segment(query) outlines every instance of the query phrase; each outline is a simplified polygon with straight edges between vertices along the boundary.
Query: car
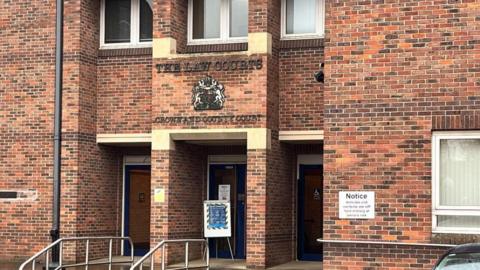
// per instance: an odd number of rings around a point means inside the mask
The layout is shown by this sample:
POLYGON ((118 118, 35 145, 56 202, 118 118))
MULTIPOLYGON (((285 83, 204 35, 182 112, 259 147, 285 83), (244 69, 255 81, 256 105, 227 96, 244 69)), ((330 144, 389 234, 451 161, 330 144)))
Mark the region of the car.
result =
POLYGON ((473 244, 466 244, 457 246, 451 249, 442 256, 438 261, 432 270, 480 270, 480 243, 475 243, 473 244))

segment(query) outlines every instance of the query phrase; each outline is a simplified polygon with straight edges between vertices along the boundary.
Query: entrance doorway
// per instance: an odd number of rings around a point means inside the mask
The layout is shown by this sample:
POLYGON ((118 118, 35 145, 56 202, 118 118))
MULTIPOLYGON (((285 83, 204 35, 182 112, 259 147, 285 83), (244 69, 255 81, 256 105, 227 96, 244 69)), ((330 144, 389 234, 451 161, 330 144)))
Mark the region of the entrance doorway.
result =
POLYGON ((323 165, 299 165, 299 169, 298 204, 298 260, 321 261, 323 252, 322 245, 315 241, 319 238, 322 238, 323 234, 323 165))
MULTIPOLYGON (((224 198, 228 197, 231 204, 232 230, 232 236, 230 239, 234 258, 239 259, 245 259, 245 214, 246 204, 245 190, 246 164, 211 164, 209 167, 209 200, 219 200, 219 194, 224 198), (225 190, 229 190, 230 190, 229 194, 226 194, 225 190)), ((209 240, 210 256, 214 258, 229 258, 231 257, 227 240, 226 238, 216 238, 209 240)))
MULTIPOLYGON (((127 165, 125 168, 125 185, 124 208, 124 236, 130 236, 134 245, 134 254, 137 256, 143 256, 150 250, 150 218, 151 198, 150 194, 151 186, 151 171, 150 166, 144 165, 127 165)), ((131 247, 129 243, 125 241, 124 248, 124 254, 130 254, 131 247)))

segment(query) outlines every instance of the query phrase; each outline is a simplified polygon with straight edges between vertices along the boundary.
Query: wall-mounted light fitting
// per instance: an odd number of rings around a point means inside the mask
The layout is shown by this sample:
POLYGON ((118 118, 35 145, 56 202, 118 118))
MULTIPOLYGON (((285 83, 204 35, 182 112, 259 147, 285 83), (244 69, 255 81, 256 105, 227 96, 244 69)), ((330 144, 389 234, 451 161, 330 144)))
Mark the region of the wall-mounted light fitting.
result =
POLYGON ((315 78, 317 82, 324 83, 324 63, 321 63, 320 68, 320 70, 314 74, 314 78, 315 78))

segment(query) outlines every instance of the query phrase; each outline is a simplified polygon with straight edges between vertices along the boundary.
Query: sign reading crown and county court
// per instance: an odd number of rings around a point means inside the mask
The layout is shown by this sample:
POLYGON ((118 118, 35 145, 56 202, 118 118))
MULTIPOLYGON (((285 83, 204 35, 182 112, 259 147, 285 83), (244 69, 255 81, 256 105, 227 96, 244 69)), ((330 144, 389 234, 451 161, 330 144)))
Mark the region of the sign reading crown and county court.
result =
POLYGON ((339 219, 375 219, 375 192, 371 191, 340 191, 339 194, 339 219))
POLYGON ((230 204, 228 201, 214 200, 204 201, 204 238, 231 237, 231 223, 230 204))

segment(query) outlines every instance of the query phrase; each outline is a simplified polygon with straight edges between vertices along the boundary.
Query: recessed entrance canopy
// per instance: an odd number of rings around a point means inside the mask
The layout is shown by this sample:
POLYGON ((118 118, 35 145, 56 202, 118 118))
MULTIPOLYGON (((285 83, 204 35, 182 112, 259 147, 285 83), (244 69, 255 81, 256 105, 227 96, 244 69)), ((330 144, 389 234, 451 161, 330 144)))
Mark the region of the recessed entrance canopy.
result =
POLYGON ((188 143, 200 145, 247 145, 247 134, 245 133, 185 133, 178 133, 176 134, 171 134, 172 140, 177 141, 184 141, 188 143))
POLYGON ((235 128, 225 129, 215 128, 213 129, 169 129, 153 130, 152 135, 152 150, 171 150, 175 149, 174 141, 185 141, 202 142, 215 141, 232 142, 236 143, 246 141, 247 149, 269 149, 271 145, 271 131, 266 128, 235 128))

